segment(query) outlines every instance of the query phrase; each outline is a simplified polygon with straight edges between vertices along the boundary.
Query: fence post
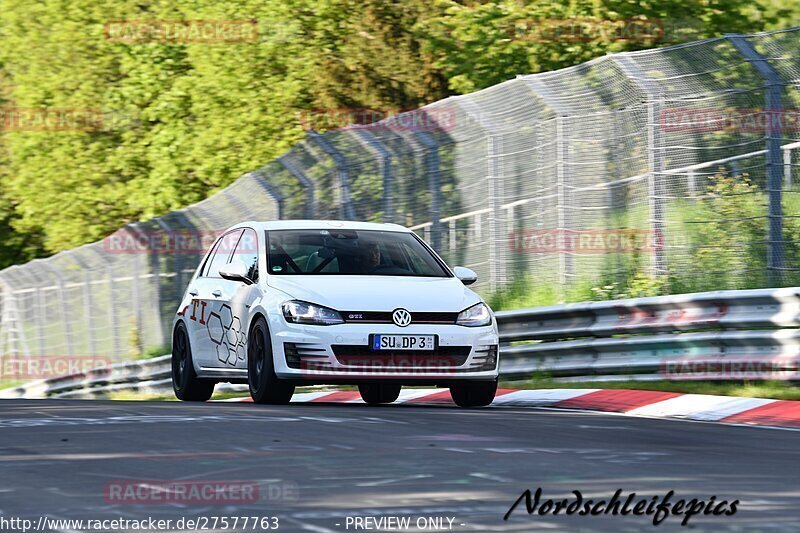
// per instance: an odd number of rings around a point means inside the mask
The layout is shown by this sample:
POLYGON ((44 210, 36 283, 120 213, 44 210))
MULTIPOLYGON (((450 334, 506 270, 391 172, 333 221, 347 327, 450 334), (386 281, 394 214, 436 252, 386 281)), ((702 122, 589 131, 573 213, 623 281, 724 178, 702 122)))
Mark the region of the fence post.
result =
POLYGON ((559 116, 556 120, 556 148, 557 152, 556 171, 556 181, 557 203, 556 207, 557 219, 557 231, 556 240, 558 248, 566 248, 559 250, 559 281, 562 288, 566 287, 568 274, 572 274, 572 258, 569 254, 569 247, 565 244, 571 241, 570 237, 565 209, 567 200, 566 195, 566 171, 565 164, 568 156, 567 151, 568 150, 565 131, 565 117, 559 116), (560 238, 563 233, 564 239, 560 238))
POLYGON ((780 74, 763 55, 756 50, 746 36, 737 34, 726 34, 726 37, 736 49, 757 71, 766 82, 765 106, 768 118, 767 143, 768 233, 767 267, 770 286, 781 284, 784 253, 784 247, 782 231, 782 216, 783 154, 781 153, 782 131, 781 123, 783 112, 782 94, 784 83, 780 74))
POLYGON ((456 228, 457 220, 450 220, 448 223, 448 243, 449 257, 451 264, 455 264, 456 257, 457 251, 457 232, 456 228))
POLYGON ((346 160, 338 150, 326 139, 324 135, 311 131, 308 136, 335 162, 337 170, 338 181, 340 196, 340 204, 339 209, 340 215, 343 219, 352 220, 356 220, 356 214, 353 205, 350 191, 349 178, 349 172, 346 160))
POLYGON ((431 223, 430 232, 431 238, 430 243, 432 247, 437 253, 441 253, 441 184, 440 167, 439 146, 434 137, 426 132, 417 132, 413 134, 426 147, 426 173, 428 177, 429 190, 431 195, 430 218, 431 223))
POLYGON ((17 303, 17 297, 12 291, 10 286, 0 279, 0 315, 0 361, 2 360, 2 356, 14 353, 20 353, 27 357, 30 355, 19 314, 17 303))
POLYGON ((94 356, 99 355, 96 348, 96 343, 93 325, 92 312, 94 308, 93 304, 91 282, 92 281, 88 265, 78 257, 78 253, 71 251, 68 256, 83 272, 83 283, 84 287, 82 291, 83 319, 85 329, 88 340, 88 344, 90 353, 81 355, 90 355, 94 356))
POLYGON ((251 201, 243 201, 232 192, 229 188, 225 188, 217 194, 233 205, 240 217, 240 219, 246 219, 251 220, 255 217, 254 210, 249 206, 253 205, 251 201))
POLYGON ((393 196, 392 185, 393 181, 392 170, 392 158, 391 154, 384 146, 378 138, 364 128, 354 127, 352 130, 357 141, 375 155, 378 161, 382 178, 383 194, 383 204, 382 206, 384 214, 382 218, 382 222, 392 223, 394 219, 393 212, 393 196))
POLYGON ((648 190, 650 217, 650 227, 655 245, 652 256, 651 269, 655 276, 667 275, 666 243, 664 209, 664 195, 663 173, 665 168, 664 159, 663 133, 661 126, 661 116, 664 97, 663 92, 658 82, 652 79, 625 53, 611 54, 611 57, 634 84, 642 90, 647 96, 648 190))
POLYGON ((489 234, 489 243, 490 289, 493 291, 506 281, 507 264, 507 255, 503 247, 507 242, 504 235, 507 231, 507 222, 503 214, 502 205, 505 197, 504 190, 502 160, 502 129, 497 125, 495 120, 482 113, 475 102, 464 96, 451 97, 450 99, 463 110, 468 117, 476 123, 486 136, 487 148, 487 175, 489 202, 491 211, 488 218, 489 234))
POLYGON ((285 211, 284 203, 285 198, 276 187, 269 183, 269 175, 266 171, 267 165, 266 165, 253 172, 246 174, 243 178, 251 177, 263 188, 265 192, 275 200, 277 211, 277 219, 279 220, 283 219, 285 211))
POLYGON ((0 277, 0 364, 4 356, 10 353, 8 338, 8 321, 6 317, 9 303, 8 301, 10 290, 0 277))
POLYGON ((65 289, 62 276, 58 269, 50 266, 48 262, 44 260, 35 260, 31 263, 38 262, 45 269, 52 273, 57 283, 59 295, 59 301, 61 313, 62 324, 66 341, 68 354, 62 355, 77 355, 74 350, 74 346, 71 321, 69 320, 70 314, 67 306, 65 289))
MULTIPOLYGON (((162 288, 161 265, 161 256, 157 249, 151 251, 151 262, 154 287, 155 309, 157 316, 157 325, 158 335, 154 345, 159 347, 164 346, 167 341, 171 342, 171 331, 165 331, 164 326, 171 327, 172 308, 179 306, 183 291, 177 288, 178 297, 168 305, 165 305, 162 288)), ((166 232, 167 239, 171 244, 171 257, 176 258, 171 268, 175 268, 176 274, 175 285, 180 285, 181 275, 177 272, 183 268, 183 257, 186 251, 177 249, 177 231, 166 221, 165 217, 159 217, 154 220, 162 230, 166 232)))
POLYGON ((110 315, 110 319, 112 332, 112 343, 114 356, 119 358, 122 354, 119 336, 121 335, 119 324, 117 308, 115 304, 114 290, 115 282, 113 275, 113 267, 108 263, 107 268, 108 296, 109 296, 108 309, 110 315))
MULTIPOLYGON (((44 354, 46 349, 45 342, 45 317, 43 312, 34 312, 37 335, 37 346, 38 354, 44 354)), ((38 286, 35 290, 34 297, 35 306, 40 310, 44 309, 45 304, 45 300, 42 295, 41 290, 38 286)))
POLYGON ((94 309, 92 295, 92 278, 88 270, 84 273, 84 287, 85 287, 83 296, 84 298, 84 318, 87 322, 87 331, 89 343, 89 347, 90 355, 95 356, 100 355, 97 350, 94 331, 92 326, 93 322, 91 318, 92 309, 94 309))
MULTIPOLYGON (((545 103, 555 113, 556 135, 556 183, 557 201, 556 210, 558 233, 557 237, 559 245, 563 247, 568 241, 561 239, 561 235, 569 237, 569 231, 572 227, 571 218, 566 210, 568 198, 566 192, 568 184, 572 181, 567 163, 571 160, 569 126, 568 121, 573 110, 555 95, 551 88, 537 75, 528 75, 520 77, 531 92, 545 103)), ((566 250, 559 250, 559 290, 563 299, 568 280, 574 273, 574 266, 573 257, 566 250)))
POLYGON ((784 149, 783 156, 784 165, 784 169, 785 189, 791 189, 793 185, 792 166, 792 156, 791 149, 784 149))
MULTIPOLYGON (((140 253, 138 252, 133 255, 132 265, 133 269, 131 276, 131 293, 134 324, 134 328, 136 332, 137 346, 132 347, 138 352, 142 351, 141 322, 141 299, 139 283, 143 274, 141 266, 140 253)), ((126 329, 126 340, 130 342, 130 338, 127 336, 129 332, 126 329)), ((129 226, 133 227, 139 226, 135 223, 129 226)))
POLYGON ((277 158, 278 163, 282 165, 289 173, 299 181, 306 191, 306 196, 305 217, 308 219, 314 219, 316 214, 316 190, 314 182, 307 177, 288 157, 288 153, 277 158))
POLYGON ((489 171, 489 196, 492 216, 489 220, 489 226, 492 257, 490 257, 490 265, 492 269, 492 279, 491 290, 496 291, 498 287, 506 282, 507 258, 506 249, 507 241, 504 237, 506 226, 503 215, 502 205, 504 200, 502 157, 502 137, 498 134, 493 134, 488 137, 487 155, 489 171))

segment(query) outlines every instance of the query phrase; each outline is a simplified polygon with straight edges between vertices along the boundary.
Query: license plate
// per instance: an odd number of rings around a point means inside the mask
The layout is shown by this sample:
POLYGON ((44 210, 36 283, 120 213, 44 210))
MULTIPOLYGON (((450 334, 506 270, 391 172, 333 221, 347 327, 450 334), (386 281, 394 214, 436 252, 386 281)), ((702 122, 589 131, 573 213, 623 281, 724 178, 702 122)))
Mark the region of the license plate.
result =
POLYGON ((391 335, 375 334, 373 338, 372 346, 373 350, 435 350, 435 335, 391 335))

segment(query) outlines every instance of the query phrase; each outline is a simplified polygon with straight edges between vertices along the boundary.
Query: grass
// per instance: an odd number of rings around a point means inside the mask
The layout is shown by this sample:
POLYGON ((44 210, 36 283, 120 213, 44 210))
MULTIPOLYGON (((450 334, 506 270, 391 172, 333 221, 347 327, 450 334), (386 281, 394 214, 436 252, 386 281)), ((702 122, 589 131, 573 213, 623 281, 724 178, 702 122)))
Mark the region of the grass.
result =
POLYGON ((501 387, 520 389, 552 389, 556 388, 567 389, 631 389, 686 393, 756 398, 764 398, 784 400, 800 400, 800 388, 790 381, 668 381, 655 381, 651 382, 631 381, 589 382, 583 383, 561 382, 546 378, 535 378, 528 381, 513 381, 501 383, 501 387))
POLYGON ((4 378, 6 379, 0 379, 0 389, 14 388, 27 382, 25 380, 13 379, 4 378))
POLYGON ((171 353, 171 346, 166 345, 164 346, 150 347, 145 349, 139 354, 134 359, 140 360, 149 359, 159 357, 171 353))
MULTIPOLYGON (((114 400, 133 401, 178 401, 171 392, 162 394, 156 394, 127 391, 116 391, 108 394, 108 399, 114 400)), ((241 392, 215 392, 211 400, 221 400, 248 397, 249 395, 247 391, 241 392)), ((308 387, 298 387, 295 392, 298 394, 309 392, 318 392, 323 389, 308 387)), ((357 387, 351 386, 341 386, 335 387, 331 386, 329 390, 333 391, 352 390, 357 390, 357 387)))
POLYGON ((178 401, 173 394, 148 394, 131 391, 115 391, 108 394, 107 398, 97 398, 100 399, 106 399, 118 401, 178 401))
MULTIPOLYGON (((788 269, 775 281, 767 276, 764 216, 768 199, 762 187, 753 183, 747 176, 736 176, 720 172, 700 187, 703 197, 694 201, 677 199, 664 203, 664 240, 668 275, 655 277, 651 275, 652 250, 610 252, 605 254, 577 253, 570 255, 571 268, 562 287, 560 283, 554 255, 538 255, 509 251, 506 270, 511 282, 493 293, 485 295, 490 306, 496 311, 592 300, 603 300, 721 290, 795 286, 800 284, 800 271, 788 269)), ((634 203, 582 221, 582 229, 604 231, 613 229, 649 231, 650 206, 645 203, 634 203)), ((794 266, 800 259, 800 222, 797 202, 784 202, 785 217, 783 231, 785 264, 794 266)))

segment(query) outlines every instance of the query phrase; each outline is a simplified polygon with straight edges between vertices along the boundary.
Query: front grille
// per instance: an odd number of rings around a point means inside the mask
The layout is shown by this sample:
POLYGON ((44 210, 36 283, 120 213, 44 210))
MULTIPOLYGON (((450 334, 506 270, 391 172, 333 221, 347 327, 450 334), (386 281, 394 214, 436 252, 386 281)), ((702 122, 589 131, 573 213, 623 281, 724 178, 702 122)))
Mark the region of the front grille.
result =
POLYGON ((288 368, 298 369, 305 368, 312 364, 317 365, 329 366, 325 347, 308 343, 284 343, 284 354, 288 368))
POLYGON ((376 351, 367 345, 333 345, 332 349, 339 363, 345 366, 388 367, 411 369, 454 367, 462 366, 469 356, 472 347, 466 346, 440 346, 435 350, 424 351, 420 350, 396 350, 376 351))
MULTIPOLYGON (((385 312, 381 311, 377 312, 373 311, 364 312, 356 311, 341 311, 340 313, 346 323, 392 323, 392 311, 385 312)), ((411 312, 411 324, 454 324, 459 314, 458 312, 411 312)))
POLYGON ((497 365, 497 361, 498 345, 487 345, 478 347, 475 352, 472 363, 473 366, 478 367, 477 369, 481 371, 487 371, 494 370, 497 365))

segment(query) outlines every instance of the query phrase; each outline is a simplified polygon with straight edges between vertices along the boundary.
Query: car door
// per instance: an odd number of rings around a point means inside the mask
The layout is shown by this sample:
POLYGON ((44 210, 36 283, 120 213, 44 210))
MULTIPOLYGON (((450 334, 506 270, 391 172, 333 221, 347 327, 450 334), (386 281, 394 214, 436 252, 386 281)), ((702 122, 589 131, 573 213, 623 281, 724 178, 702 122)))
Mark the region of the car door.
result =
POLYGON ((257 232, 250 228, 245 228, 230 261, 242 261, 248 269, 248 278, 254 283, 250 284, 243 282, 230 282, 229 292, 230 296, 228 303, 232 317, 232 323, 229 346, 232 356, 234 339, 236 343, 236 357, 235 362, 229 358, 225 365, 246 371, 247 363, 245 358, 251 309, 256 300, 261 296, 261 292, 259 280, 260 273, 259 264, 259 249, 257 232))
POLYGON ((199 366, 203 368, 217 368, 220 360, 227 361, 229 357, 226 335, 232 321, 230 315, 223 306, 229 296, 231 282, 219 277, 219 268, 229 262, 239 238, 243 232, 241 228, 226 233, 219 238, 200 275, 192 288, 193 305, 187 311, 193 343, 192 342, 193 354, 199 366))
POLYGON ((205 277, 213 260, 222 239, 220 237, 212 243, 210 250, 199 267, 197 273, 190 282, 187 289, 188 303, 179 313, 183 318, 189 338, 195 363, 199 365, 204 346, 208 341, 208 335, 206 329, 206 309, 210 292, 208 281, 205 277))

